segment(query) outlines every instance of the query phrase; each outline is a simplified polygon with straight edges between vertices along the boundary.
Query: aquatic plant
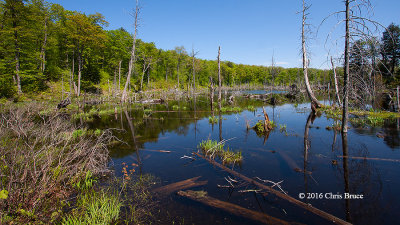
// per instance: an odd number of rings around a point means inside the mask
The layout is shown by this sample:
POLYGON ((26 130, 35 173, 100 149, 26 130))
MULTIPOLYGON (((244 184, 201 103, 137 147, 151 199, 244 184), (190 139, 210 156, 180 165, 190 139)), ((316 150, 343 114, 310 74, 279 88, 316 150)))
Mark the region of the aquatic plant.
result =
POLYGON ((247 105, 247 110, 250 111, 255 111, 255 107, 251 105, 249 105, 248 107, 247 105))
POLYGON ((280 132, 284 132, 287 133, 287 129, 285 128, 287 128, 286 124, 281 125, 283 124, 279 124, 280 128, 280 132))
POLYGON ((241 151, 233 151, 228 148, 225 151, 224 146, 224 142, 219 142, 211 140, 207 139, 209 140, 202 141, 198 146, 198 148, 202 151, 204 155, 209 156, 213 158, 218 157, 222 160, 222 163, 227 164, 233 164, 240 163, 242 159, 242 156, 241 151))
POLYGON ((214 124, 218 123, 219 119, 218 117, 213 116, 211 117, 210 115, 209 119, 209 123, 214 124))
POLYGON ((178 105, 174 105, 173 104, 172 109, 176 111, 177 110, 179 110, 179 106, 178 105))

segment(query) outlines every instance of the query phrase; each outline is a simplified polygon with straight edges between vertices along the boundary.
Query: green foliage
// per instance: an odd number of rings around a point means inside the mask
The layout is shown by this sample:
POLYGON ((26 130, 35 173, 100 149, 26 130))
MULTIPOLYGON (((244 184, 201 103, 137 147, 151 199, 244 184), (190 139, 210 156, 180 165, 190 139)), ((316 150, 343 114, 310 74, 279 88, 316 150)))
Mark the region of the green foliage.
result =
POLYGON ((3 189, 3 190, 0 191, 0 200, 3 199, 7 199, 8 197, 8 191, 3 189))
POLYGON ((255 111, 255 107, 251 105, 249 105, 248 107, 247 105, 247 110, 251 111, 255 111))
POLYGON ((243 111, 243 109, 237 106, 236 107, 232 107, 228 106, 229 107, 221 107, 221 112, 239 112, 243 111))
POLYGON ((259 120, 253 128, 258 133, 264 133, 265 129, 264 128, 264 122, 263 120, 259 120))
POLYGON ((89 191, 79 196, 78 203, 78 209, 66 218, 64 218, 62 224, 65 225, 90 224, 110 224, 118 219, 118 218, 122 204, 117 194, 113 194, 107 193, 103 190, 99 192, 89 191))
POLYGON ((214 141, 207 139, 209 140, 204 140, 198 144, 200 145, 196 146, 207 156, 209 156, 213 158, 217 156, 221 159, 224 164, 236 164, 241 162, 243 158, 241 152, 242 151, 233 151, 228 148, 224 149, 224 142, 220 142, 214 141))
POLYGON ((218 117, 212 116, 211 118, 211 116, 207 119, 209 119, 209 123, 214 124, 218 123, 219 119, 218 117))

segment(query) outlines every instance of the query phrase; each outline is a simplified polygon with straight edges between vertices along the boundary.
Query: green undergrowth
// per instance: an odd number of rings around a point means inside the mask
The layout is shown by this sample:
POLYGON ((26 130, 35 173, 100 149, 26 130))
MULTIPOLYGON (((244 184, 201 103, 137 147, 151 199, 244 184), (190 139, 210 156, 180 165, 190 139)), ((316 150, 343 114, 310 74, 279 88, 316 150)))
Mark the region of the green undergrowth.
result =
POLYGON ((243 108, 236 106, 234 107, 228 106, 224 107, 221 107, 221 112, 235 112, 239 113, 237 112, 242 112, 243 110, 243 108))
POLYGON ((75 205, 71 211, 69 212, 68 216, 64 217, 62 221, 62 225, 92 224, 111 224, 117 220, 119 216, 122 203, 117 192, 105 189, 100 189, 94 188, 94 184, 98 181, 91 175, 93 174, 88 170, 84 179, 80 180, 73 185, 78 190, 78 194, 77 199, 75 205))
POLYGON ((223 164, 240 164, 243 158, 242 155, 241 151, 232 151, 229 147, 225 148, 224 147, 225 144, 222 142, 215 141, 208 139, 209 140, 204 140, 196 147, 202 151, 204 155, 209 156, 213 158, 217 157, 220 158, 223 164))
MULTIPOLYGON (((256 132, 258 134, 265 134, 270 131, 266 131, 264 125, 264 120, 259 120, 253 128, 256 132)), ((277 125, 274 121, 270 120, 270 125, 272 128, 273 129, 277 127, 277 125)), ((286 131, 286 125, 284 125, 284 131, 286 131)), ((281 129, 283 129, 282 127, 281 129)), ((282 131, 283 133, 283 130, 282 131)))
MULTIPOLYGON (((385 120, 392 120, 400 117, 399 113, 384 111, 372 111, 374 110, 366 111, 350 109, 349 112, 349 116, 353 115, 355 117, 350 117, 349 120, 354 126, 361 127, 367 126, 376 127, 384 125, 385 120)), ((338 107, 324 106, 320 110, 325 113, 326 117, 338 121, 342 120, 342 109, 338 107)), ((326 129, 337 129, 336 126, 328 127, 326 129)))
POLYGON ((219 122, 219 118, 214 116, 209 116, 208 119, 209 119, 209 123, 211 124, 215 124, 219 122))

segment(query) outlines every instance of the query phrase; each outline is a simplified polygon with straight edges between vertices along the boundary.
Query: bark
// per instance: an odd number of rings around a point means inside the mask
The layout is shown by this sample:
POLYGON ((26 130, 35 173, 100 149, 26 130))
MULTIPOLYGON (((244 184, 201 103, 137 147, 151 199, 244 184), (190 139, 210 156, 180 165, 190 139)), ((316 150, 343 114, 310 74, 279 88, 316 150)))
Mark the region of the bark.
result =
POLYGON ((308 65, 309 61, 307 55, 306 43, 305 30, 305 26, 307 26, 306 21, 306 12, 308 8, 306 5, 304 0, 303 1, 302 20, 302 50, 303 56, 302 54, 303 60, 303 71, 305 84, 307 93, 313 105, 313 103, 317 108, 321 107, 321 103, 318 101, 313 93, 313 92, 309 83, 308 74, 308 65))
POLYGON ((250 210, 234 204, 216 199, 209 196, 205 195, 201 192, 192 191, 191 189, 187 191, 179 191, 177 194, 179 195, 215 208, 224 210, 234 215, 239 216, 260 222, 263 224, 274 225, 283 225, 296 224, 298 223, 293 223, 282 220, 261 212, 250 210))
POLYGON ((341 103, 339 93, 338 84, 336 71, 332 57, 331 58, 331 62, 334 74, 334 80, 335 88, 336 98, 339 106, 341 106, 341 103))
POLYGON ((80 95, 81 79, 82 62, 82 53, 79 48, 79 42, 78 44, 78 81, 77 94, 78 98, 80 95))
POLYGON ((218 55, 217 60, 218 58, 218 95, 219 109, 220 111, 221 105, 221 98, 222 100, 221 93, 221 82, 222 84, 221 78, 221 74, 220 59, 220 47, 219 45, 218 51, 218 55))
POLYGON ((121 68, 122 60, 119 61, 118 76, 119 77, 118 84, 118 92, 120 92, 121 82, 121 68))
POLYGON ((130 84, 131 75, 133 70, 135 57, 136 40, 138 23, 138 17, 139 9, 138 0, 136 0, 135 18, 134 26, 135 28, 133 38, 133 43, 131 53, 131 57, 129 63, 128 74, 124 89, 122 94, 121 101, 122 102, 126 102, 127 98, 127 91, 128 87, 130 84))
POLYGON ((196 53, 195 55, 193 48, 192 51, 192 65, 193 81, 193 89, 194 93, 193 91, 194 94, 196 90, 195 73, 195 57, 196 53))
POLYGON ((19 38, 17 28, 17 17, 14 6, 11 8, 12 22, 12 26, 14 30, 14 35, 15 53, 15 77, 14 79, 17 85, 18 94, 22 93, 20 78, 20 73, 19 75, 20 67, 20 55, 19 42, 19 38))
POLYGON ((116 70, 118 69, 115 68, 114 72, 113 87, 113 97, 115 97, 117 88, 116 79, 116 70))
POLYGON ((180 63, 180 59, 181 61, 180 57, 180 55, 178 60, 177 67, 177 76, 178 90, 180 87, 179 73, 180 63))
POLYGON ((236 177, 241 179, 262 189, 276 196, 302 208, 312 213, 328 220, 329 221, 333 221, 338 224, 346 225, 350 225, 351 224, 333 215, 321 210, 316 208, 310 204, 308 204, 286 194, 274 189, 271 187, 257 181, 251 178, 245 176, 237 172, 230 169, 225 166, 199 154, 200 153, 193 153, 197 156, 206 160, 213 165, 231 174, 236 177))
POLYGON ((342 133, 347 133, 348 127, 348 107, 349 77, 350 76, 349 71, 349 51, 350 45, 349 47, 350 37, 349 25, 350 19, 350 8, 349 4, 350 0, 346 0, 345 2, 346 10, 346 17, 345 21, 346 25, 345 38, 345 48, 344 57, 345 61, 344 70, 344 84, 343 103, 342 124, 342 133))
POLYGON ((174 183, 159 187, 151 191, 163 195, 168 195, 181 190, 196 187, 205 185, 209 182, 207 181, 198 181, 198 179, 202 176, 198 176, 192 178, 174 183))
POLYGON ((47 18, 46 16, 44 23, 44 38, 42 46, 40 56, 41 62, 40 69, 41 67, 41 72, 44 73, 45 69, 45 59, 46 61, 45 55, 47 43, 47 37, 48 35, 47 30, 48 32, 47 27, 47 18))

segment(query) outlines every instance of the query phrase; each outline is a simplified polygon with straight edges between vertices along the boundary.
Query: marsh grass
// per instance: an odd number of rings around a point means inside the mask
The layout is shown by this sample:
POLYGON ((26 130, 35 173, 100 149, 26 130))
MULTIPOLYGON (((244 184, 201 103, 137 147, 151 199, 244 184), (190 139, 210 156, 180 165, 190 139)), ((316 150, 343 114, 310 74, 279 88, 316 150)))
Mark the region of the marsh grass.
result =
POLYGON ((223 142, 219 142, 208 139, 209 140, 204 140, 198 144, 200 145, 196 146, 202 151, 204 155, 209 156, 212 158, 219 157, 223 163, 224 164, 239 164, 242 160, 243 159, 241 151, 232 151, 228 146, 225 150, 224 147, 225 143, 223 142))
POLYGON ((209 116, 208 119, 209 119, 209 123, 211 124, 215 124, 219 122, 219 118, 214 116, 209 116))

